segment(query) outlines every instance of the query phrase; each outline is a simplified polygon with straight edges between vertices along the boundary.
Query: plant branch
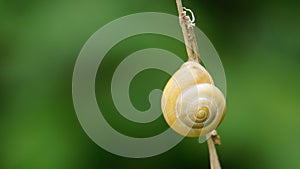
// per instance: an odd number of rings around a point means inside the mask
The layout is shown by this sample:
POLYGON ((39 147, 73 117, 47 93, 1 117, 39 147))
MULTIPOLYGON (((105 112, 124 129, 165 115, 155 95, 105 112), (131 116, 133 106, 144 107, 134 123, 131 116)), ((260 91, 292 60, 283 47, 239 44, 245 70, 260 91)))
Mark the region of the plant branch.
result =
POLYGON ((221 169, 220 163, 219 162, 217 153, 215 147, 215 145, 211 137, 207 140, 209 150, 210 158, 210 163, 211 169, 221 169))
POLYGON ((179 16, 180 24, 180 25, 182 29, 184 39, 187 53, 188 55, 189 60, 192 61, 200 62, 199 57, 198 51, 193 54, 193 49, 197 49, 198 48, 193 48, 197 46, 197 43, 195 37, 194 31, 192 26, 188 26, 188 22, 190 22, 190 18, 188 17, 187 17, 186 13, 183 9, 182 2, 181 0, 176 0, 177 7, 179 16))
MULTIPOLYGON (((181 0, 176 0, 178 11, 180 23, 180 25, 182 29, 183 34, 187 53, 190 61, 194 61, 199 63, 201 62, 200 58, 199 51, 195 34, 192 21, 190 19, 186 14, 186 13, 183 8, 181 0)), ((216 131, 215 130, 208 136, 208 140, 207 140, 210 157, 210 163, 211 169, 221 169, 221 168, 216 150, 215 145, 216 144, 220 145, 220 138, 216 131)))
POLYGON ((215 130, 214 130, 211 135, 208 136, 208 141, 207 139, 208 146, 210 157, 210 163, 211 169, 221 169, 221 168, 218 157, 217 152, 215 146, 215 144, 220 144, 220 138, 217 134, 215 130))
POLYGON ((189 29, 190 35, 192 46, 194 53, 194 57, 196 60, 196 61, 200 63, 201 62, 200 59, 199 51, 197 42, 196 37, 195 35, 193 26, 192 25, 189 29))

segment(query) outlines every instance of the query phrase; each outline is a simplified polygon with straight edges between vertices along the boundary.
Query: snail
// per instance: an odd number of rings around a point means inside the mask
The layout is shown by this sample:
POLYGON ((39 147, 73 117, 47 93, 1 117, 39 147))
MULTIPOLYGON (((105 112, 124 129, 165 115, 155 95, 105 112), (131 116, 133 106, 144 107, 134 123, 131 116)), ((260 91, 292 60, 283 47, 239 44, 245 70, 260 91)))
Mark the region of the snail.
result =
POLYGON ((167 83, 163 91, 161 102, 161 106, 165 120, 172 129, 183 136, 192 137, 198 137, 205 136, 218 127, 224 116, 226 107, 226 102, 223 94, 214 84, 212 77, 202 65, 194 61, 186 61, 181 67, 170 79, 167 83))

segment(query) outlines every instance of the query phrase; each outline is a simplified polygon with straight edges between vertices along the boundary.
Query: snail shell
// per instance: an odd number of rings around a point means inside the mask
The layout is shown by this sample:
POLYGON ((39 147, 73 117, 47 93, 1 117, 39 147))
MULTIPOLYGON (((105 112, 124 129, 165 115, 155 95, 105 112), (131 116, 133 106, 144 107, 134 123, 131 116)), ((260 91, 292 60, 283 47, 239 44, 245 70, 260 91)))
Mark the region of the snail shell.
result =
POLYGON ((210 75, 203 66, 198 63, 192 61, 188 61, 182 65, 180 69, 173 75, 166 85, 162 96, 161 105, 164 117, 169 126, 178 133, 184 136, 193 137, 199 137, 207 134, 213 130, 216 129, 222 120, 225 113, 226 101, 221 91, 213 85, 213 81, 210 75))

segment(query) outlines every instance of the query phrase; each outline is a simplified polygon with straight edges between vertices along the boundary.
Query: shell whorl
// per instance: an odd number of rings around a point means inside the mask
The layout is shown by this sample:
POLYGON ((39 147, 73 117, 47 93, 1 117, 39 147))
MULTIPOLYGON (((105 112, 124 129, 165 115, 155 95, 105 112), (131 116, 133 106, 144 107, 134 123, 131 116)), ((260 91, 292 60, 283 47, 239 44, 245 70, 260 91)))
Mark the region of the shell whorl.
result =
POLYGON ((213 81, 210 75, 203 66, 195 62, 185 62, 182 66, 171 78, 168 82, 164 90, 161 103, 163 114, 167 123, 170 125, 173 130, 182 135, 190 137, 198 137, 206 134, 210 132, 216 128, 219 124, 224 116, 225 108, 225 99, 221 91, 213 85, 213 81))

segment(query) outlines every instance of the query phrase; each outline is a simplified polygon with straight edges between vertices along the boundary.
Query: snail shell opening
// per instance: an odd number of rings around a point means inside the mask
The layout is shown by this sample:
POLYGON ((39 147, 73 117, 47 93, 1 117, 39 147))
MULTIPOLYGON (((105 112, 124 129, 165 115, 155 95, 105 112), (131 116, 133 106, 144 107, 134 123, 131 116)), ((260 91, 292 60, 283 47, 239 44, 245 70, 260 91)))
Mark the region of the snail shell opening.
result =
POLYGON ((198 137, 207 134, 218 127, 224 115, 225 111, 225 99, 221 91, 213 85, 212 79, 208 72, 199 64, 195 62, 186 62, 172 77, 167 84, 164 90, 162 100, 162 110, 166 121, 173 130, 180 134, 184 136, 193 137, 198 137))

